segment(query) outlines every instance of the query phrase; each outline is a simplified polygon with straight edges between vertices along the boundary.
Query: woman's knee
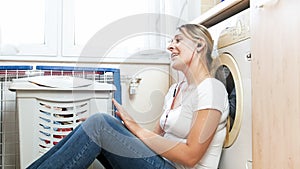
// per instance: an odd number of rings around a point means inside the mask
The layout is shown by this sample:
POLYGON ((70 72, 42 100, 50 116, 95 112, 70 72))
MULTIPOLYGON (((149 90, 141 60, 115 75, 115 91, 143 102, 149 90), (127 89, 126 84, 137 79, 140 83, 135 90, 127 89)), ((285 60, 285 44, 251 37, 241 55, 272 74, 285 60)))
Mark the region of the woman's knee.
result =
POLYGON ((105 117, 103 116, 111 116, 109 114, 105 113, 95 113, 91 115, 91 117, 90 115, 88 119, 91 119, 97 121, 97 120, 101 120, 105 117))
POLYGON ((88 118, 86 120, 84 123, 84 124, 89 123, 87 124, 91 125, 95 126, 93 125, 98 125, 102 123, 103 121, 107 121, 107 119, 111 118, 109 114, 105 113, 96 113, 94 114, 93 114, 88 118))
POLYGON ((104 127, 105 126, 109 125, 109 126, 116 123, 116 119, 111 115, 106 113, 97 113, 93 114, 88 118, 87 119, 82 125, 84 129, 94 130, 98 130, 104 127))
POLYGON ((114 125, 116 124, 117 120, 111 115, 104 113, 96 113, 92 115, 86 120, 86 121, 82 123, 82 127, 86 134, 95 142, 99 144, 101 143, 101 139, 104 132, 104 131, 111 130, 114 125))

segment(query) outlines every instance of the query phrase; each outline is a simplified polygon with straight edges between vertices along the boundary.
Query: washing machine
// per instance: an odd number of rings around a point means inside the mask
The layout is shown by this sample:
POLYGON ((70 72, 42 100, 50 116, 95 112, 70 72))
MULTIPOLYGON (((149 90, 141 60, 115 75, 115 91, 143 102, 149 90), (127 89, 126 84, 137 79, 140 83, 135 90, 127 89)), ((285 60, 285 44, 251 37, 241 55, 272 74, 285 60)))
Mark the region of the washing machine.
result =
POLYGON ((214 50, 213 55, 215 58, 215 62, 216 68, 214 72, 215 77, 220 80, 225 84, 228 93, 230 106, 230 112, 227 125, 227 133, 219 165, 219 169, 252 169, 252 140, 251 95, 251 62, 250 43, 251 39, 250 37, 249 8, 243 11, 209 28, 209 30, 214 40, 214 50))

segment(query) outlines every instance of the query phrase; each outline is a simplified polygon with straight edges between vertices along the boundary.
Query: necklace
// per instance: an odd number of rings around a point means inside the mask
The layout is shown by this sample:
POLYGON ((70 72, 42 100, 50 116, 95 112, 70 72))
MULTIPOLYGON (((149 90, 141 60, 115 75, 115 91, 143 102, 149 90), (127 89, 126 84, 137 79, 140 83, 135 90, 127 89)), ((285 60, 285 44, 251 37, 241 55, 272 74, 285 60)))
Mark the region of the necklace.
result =
POLYGON ((181 85, 182 85, 184 81, 183 81, 179 83, 178 83, 175 88, 174 90, 172 103, 171 104, 170 109, 167 110, 166 114, 165 119, 162 130, 164 131, 165 130, 165 126, 170 112, 174 107, 175 101, 180 91, 181 87, 181 85))

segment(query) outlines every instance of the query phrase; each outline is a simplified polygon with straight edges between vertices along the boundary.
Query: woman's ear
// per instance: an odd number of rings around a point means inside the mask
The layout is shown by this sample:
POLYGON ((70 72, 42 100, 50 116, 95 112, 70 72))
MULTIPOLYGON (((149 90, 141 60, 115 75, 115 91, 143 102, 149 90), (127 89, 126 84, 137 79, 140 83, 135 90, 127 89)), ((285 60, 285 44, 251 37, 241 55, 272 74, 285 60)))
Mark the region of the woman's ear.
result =
POLYGON ((205 40, 203 38, 199 38, 197 41, 197 51, 198 53, 204 48, 205 44, 205 40))
POLYGON ((197 46, 197 51, 198 53, 202 50, 203 46, 203 44, 202 43, 198 43, 197 46))

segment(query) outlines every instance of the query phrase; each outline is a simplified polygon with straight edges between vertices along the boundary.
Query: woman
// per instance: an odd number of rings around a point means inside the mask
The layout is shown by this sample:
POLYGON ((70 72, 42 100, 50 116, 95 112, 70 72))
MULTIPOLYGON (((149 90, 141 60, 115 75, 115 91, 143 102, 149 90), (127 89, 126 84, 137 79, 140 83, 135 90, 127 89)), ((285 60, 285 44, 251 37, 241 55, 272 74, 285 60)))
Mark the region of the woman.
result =
POLYGON ((117 109, 117 115, 121 118, 122 122, 111 116, 104 113, 98 113, 93 115, 39 159, 29 166, 29 168, 39 168, 44 169, 49 168, 71 168, 75 169, 86 168, 97 158, 107 169, 111 168, 116 169, 120 168, 129 169, 151 169, 155 168, 166 169, 184 168, 209 169, 217 169, 226 131, 225 125, 228 114, 228 101, 226 89, 222 83, 211 76, 212 64, 211 52, 213 43, 210 35, 206 28, 200 25, 194 24, 187 24, 179 27, 178 31, 168 48, 171 53, 171 65, 174 69, 182 72, 185 76, 185 80, 170 87, 169 91, 165 97, 164 111, 154 131, 150 131, 141 127, 129 115, 114 99, 113 102, 117 109))

